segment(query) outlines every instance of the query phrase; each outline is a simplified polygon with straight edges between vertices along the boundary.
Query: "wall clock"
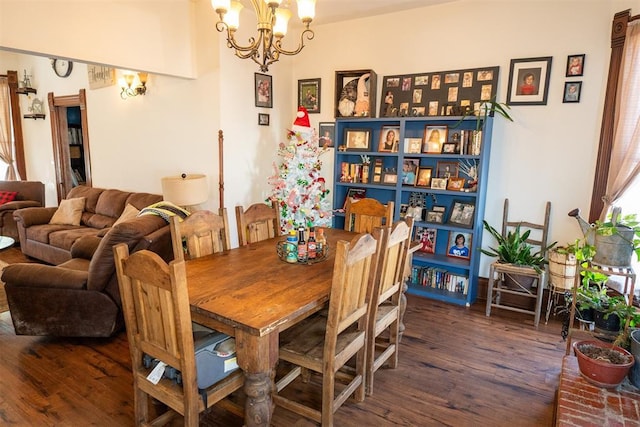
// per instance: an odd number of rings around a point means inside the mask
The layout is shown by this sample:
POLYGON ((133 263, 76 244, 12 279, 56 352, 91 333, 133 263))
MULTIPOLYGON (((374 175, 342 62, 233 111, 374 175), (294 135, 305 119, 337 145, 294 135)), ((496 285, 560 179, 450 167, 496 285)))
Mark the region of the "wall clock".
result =
POLYGON ((68 77, 71 73, 73 68, 73 62, 63 59, 51 59, 52 67, 55 73, 59 77, 64 78, 68 77))

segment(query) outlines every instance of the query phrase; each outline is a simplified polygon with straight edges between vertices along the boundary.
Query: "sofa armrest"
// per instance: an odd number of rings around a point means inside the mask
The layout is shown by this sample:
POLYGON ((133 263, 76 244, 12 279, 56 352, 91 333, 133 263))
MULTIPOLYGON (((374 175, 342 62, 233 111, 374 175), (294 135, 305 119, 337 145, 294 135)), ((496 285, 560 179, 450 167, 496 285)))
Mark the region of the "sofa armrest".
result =
POLYGON ((53 216, 57 209, 57 207, 32 207, 16 210, 13 215, 16 222, 20 223, 24 228, 34 225, 43 224, 47 224, 53 216))
POLYGON ((40 203, 36 201, 28 200, 16 200, 0 205, 0 212, 5 211, 21 209, 29 207, 41 207, 40 203))
POLYGON ((91 260, 101 241, 101 237, 91 236, 83 236, 74 243, 71 248, 71 258, 82 258, 87 260, 91 260))
POLYGON ((18 287, 45 288, 70 289, 85 289, 88 277, 88 272, 69 269, 54 266, 44 265, 33 263, 19 263, 6 266, 2 273, 1 279, 5 284, 5 288, 18 287))

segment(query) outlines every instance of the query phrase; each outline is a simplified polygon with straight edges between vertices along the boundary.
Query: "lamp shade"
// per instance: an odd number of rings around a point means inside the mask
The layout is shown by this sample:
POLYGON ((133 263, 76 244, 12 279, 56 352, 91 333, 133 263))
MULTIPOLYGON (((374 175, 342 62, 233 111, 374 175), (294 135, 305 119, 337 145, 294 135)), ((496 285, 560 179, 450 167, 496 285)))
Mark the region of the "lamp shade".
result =
POLYGON ((171 202, 179 206, 194 206, 205 202, 208 198, 208 187, 206 175, 202 174, 183 174, 179 176, 162 177, 162 191, 164 200, 171 202))

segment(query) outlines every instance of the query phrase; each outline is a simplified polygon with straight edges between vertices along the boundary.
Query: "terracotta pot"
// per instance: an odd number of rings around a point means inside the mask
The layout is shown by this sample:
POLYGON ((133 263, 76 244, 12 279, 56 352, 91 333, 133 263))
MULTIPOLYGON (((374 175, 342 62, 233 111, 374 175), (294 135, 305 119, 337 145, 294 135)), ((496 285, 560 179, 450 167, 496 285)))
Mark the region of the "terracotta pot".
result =
POLYGON ((594 341, 578 341, 573 343, 574 352, 578 360, 578 363, 581 374, 586 380, 595 385, 606 388, 613 388, 619 385, 627 375, 634 362, 634 357, 627 351, 623 348, 602 342, 593 340, 594 341), (592 359, 583 353, 580 349, 584 344, 619 353, 625 362, 621 364, 615 364, 605 360, 592 359))

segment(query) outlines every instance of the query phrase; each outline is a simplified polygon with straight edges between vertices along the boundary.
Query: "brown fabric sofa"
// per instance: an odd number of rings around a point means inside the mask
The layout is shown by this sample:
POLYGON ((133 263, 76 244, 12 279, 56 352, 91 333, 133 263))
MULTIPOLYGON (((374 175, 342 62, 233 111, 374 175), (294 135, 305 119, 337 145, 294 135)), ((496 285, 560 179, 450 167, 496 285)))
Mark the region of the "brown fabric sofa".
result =
POLYGON ((123 212, 128 203, 140 209, 162 200, 162 196, 146 193, 135 193, 112 189, 105 189, 79 186, 72 189, 67 196, 68 199, 82 197, 86 198, 85 206, 79 226, 54 224, 48 224, 57 209, 56 207, 32 208, 20 209, 14 213, 22 252, 26 255, 51 264, 58 265, 71 259, 71 248, 78 239, 88 236, 102 236, 111 227, 123 212))
POLYGON ((21 335, 48 335, 70 337, 108 337, 121 330, 124 326, 121 303, 114 260, 113 247, 119 243, 127 243, 131 252, 147 249, 157 252, 166 262, 172 258, 170 227, 164 219, 156 215, 143 215, 122 222, 108 229, 104 237, 86 236, 79 238, 72 246, 69 260, 57 266, 32 263, 13 264, 6 267, 2 274, 9 307, 16 334, 21 335))
POLYGON ((30 207, 41 207, 45 206, 45 192, 43 183, 36 181, 0 181, 0 191, 6 191, 17 192, 16 198, 13 201, 0 205, 0 235, 14 238, 18 243, 19 239, 16 222, 13 216, 15 210, 30 207))

